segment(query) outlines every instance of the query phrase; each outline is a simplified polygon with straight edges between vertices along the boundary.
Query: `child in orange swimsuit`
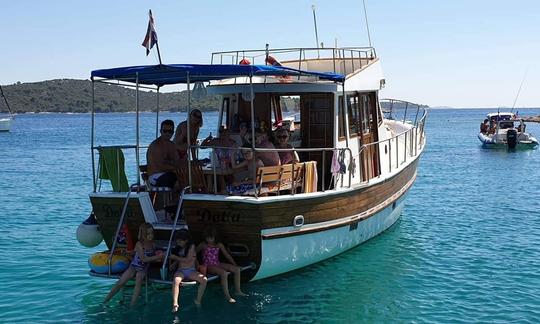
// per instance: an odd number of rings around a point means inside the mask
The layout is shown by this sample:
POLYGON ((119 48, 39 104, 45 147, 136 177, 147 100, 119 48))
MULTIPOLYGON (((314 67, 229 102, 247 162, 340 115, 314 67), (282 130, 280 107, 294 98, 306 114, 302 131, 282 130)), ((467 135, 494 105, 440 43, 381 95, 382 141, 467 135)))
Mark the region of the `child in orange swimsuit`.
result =
POLYGON ((230 296, 228 285, 228 272, 234 273, 234 282, 236 295, 247 296, 246 294, 242 292, 240 284, 241 275, 240 271, 241 269, 235 262, 222 243, 216 241, 216 231, 213 227, 205 230, 204 236, 205 240, 198 245, 196 249, 197 253, 202 251, 203 263, 207 268, 207 273, 218 275, 220 276, 224 294, 229 303, 234 303, 237 301, 230 296), (220 263, 219 256, 220 251, 228 261, 230 263, 220 263))

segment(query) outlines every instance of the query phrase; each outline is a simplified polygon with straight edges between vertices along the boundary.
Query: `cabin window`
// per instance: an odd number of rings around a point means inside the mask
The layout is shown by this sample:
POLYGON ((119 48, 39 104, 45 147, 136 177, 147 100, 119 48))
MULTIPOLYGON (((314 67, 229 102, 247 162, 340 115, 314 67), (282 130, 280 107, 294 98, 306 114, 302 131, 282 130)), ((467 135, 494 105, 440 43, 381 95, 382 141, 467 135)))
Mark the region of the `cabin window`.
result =
POLYGON ((362 121, 361 125, 362 127, 362 133, 364 134, 368 134, 372 131, 370 126, 373 122, 373 109, 370 109, 370 100, 371 102, 369 95, 365 94, 360 97, 361 101, 361 105, 362 121))
POLYGON ((360 128, 360 123, 361 119, 358 102, 358 95, 350 95, 348 96, 347 97, 348 106, 349 122, 349 129, 351 136, 355 136, 359 134, 360 128))
POLYGON ((346 136, 345 127, 346 127, 345 120, 345 111, 343 108, 343 96, 340 96, 338 100, 338 135, 340 139, 346 136))

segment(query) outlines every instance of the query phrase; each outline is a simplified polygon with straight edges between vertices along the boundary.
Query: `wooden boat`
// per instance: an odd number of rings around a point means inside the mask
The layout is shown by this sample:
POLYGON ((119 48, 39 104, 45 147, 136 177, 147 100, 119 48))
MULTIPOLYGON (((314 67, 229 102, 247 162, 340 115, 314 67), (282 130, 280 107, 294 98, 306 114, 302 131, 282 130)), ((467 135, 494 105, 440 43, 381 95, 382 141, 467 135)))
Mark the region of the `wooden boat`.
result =
MULTIPOLYGON (((161 86, 183 83, 188 85, 188 94, 194 82, 208 82, 207 93, 222 96, 222 104, 216 130, 223 125, 234 131, 239 117, 252 125, 265 125, 272 131, 285 121, 280 104, 282 97, 294 97, 298 105, 297 118, 287 124, 296 148, 284 150, 258 148, 253 143, 251 149, 257 154, 270 151, 297 151, 301 162, 257 169, 251 188, 242 194, 226 193, 218 187, 224 172, 214 164, 204 166, 190 158, 183 169, 186 174, 183 180, 188 187, 179 197, 180 201, 174 217, 165 219, 163 211, 153 203, 154 194, 158 189, 143 185, 138 170, 143 163, 144 149, 139 140, 139 105, 136 101, 136 143, 117 146, 100 146, 95 143, 94 117, 92 117, 92 155, 114 149, 119 157, 126 151, 134 153, 134 165, 128 167, 137 171, 130 192, 100 191, 99 167, 93 157, 94 191, 89 194, 93 212, 111 255, 119 245, 116 240, 122 228, 128 228, 131 237, 136 237, 138 227, 143 221, 154 224, 157 241, 169 252, 173 233, 179 226, 188 227, 196 242, 202 240, 204 227, 212 226, 217 229, 222 240, 238 263, 247 266, 243 280, 258 280, 304 267, 344 252, 376 236, 394 224, 403 210, 406 197, 416 178, 419 159, 425 147, 424 128, 427 112, 422 106, 398 100, 379 100, 379 91, 384 84, 380 63, 373 48, 292 48, 284 49, 244 50, 214 53, 210 65, 164 65, 117 68, 93 71, 91 81, 119 84, 136 88, 154 88, 158 97, 161 86), (251 64, 221 64, 226 58, 229 62, 238 63, 249 57, 251 64), (269 56, 280 62, 268 66, 269 56), (383 115, 382 106, 393 117, 383 115)), ((149 279, 161 282, 168 280, 165 266, 151 274, 149 279)), ((212 156, 221 147, 206 148, 212 156)), ((201 156, 205 148, 194 145, 201 156)), ((115 162, 121 169, 122 159, 115 162)), ((100 276, 115 277, 111 273, 100 276)), ((254 136, 254 126, 249 131, 254 136)))
POLYGON ((530 149, 538 146, 538 140, 531 134, 526 131, 526 126, 525 122, 522 118, 518 118, 513 112, 497 112, 487 114, 486 119, 489 123, 487 127, 487 131, 482 132, 482 129, 478 135, 483 147, 488 148, 521 149, 530 149))

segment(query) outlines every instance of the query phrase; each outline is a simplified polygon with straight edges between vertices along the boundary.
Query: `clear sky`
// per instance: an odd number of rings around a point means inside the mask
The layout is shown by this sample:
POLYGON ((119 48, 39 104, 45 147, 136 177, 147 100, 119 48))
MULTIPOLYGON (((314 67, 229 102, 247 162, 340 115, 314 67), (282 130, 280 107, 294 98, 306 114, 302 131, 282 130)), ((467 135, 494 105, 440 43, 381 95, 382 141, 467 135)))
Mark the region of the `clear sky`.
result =
MULTIPOLYGON (((311 4, 316 5, 319 40, 332 46, 336 37, 340 46, 367 46, 368 42, 361 0, 200 1, 146 1, 136 0, 104 1, 100 0, 82 1, 55 0, 45 1, 3 0, 0 13, 0 85, 63 78, 87 79, 93 69, 158 63, 154 50, 147 58, 141 45, 147 26, 149 8, 153 10, 163 63, 210 63, 210 52, 243 49, 263 49, 266 43, 275 48, 292 47, 315 47, 315 41, 311 4)), ((435 106, 474 107, 512 106, 522 79, 526 76, 516 107, 540 107, 540 1, 536 0, 366 0, 372 43, 381 59, 387 85, 380 96, 402 99, 435 106)))

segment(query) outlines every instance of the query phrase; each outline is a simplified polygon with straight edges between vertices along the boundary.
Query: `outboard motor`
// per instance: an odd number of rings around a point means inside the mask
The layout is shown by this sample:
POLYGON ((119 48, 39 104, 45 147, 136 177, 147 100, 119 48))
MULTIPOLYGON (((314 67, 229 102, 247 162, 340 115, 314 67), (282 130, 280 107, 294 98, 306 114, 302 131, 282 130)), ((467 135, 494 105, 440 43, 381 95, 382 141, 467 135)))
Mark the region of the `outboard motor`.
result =
POLYGON ((508 129, 506 135, 507 144, 509 149, 515 149, 517 144, 517 130, 513 128, 512 129, 508 129))

